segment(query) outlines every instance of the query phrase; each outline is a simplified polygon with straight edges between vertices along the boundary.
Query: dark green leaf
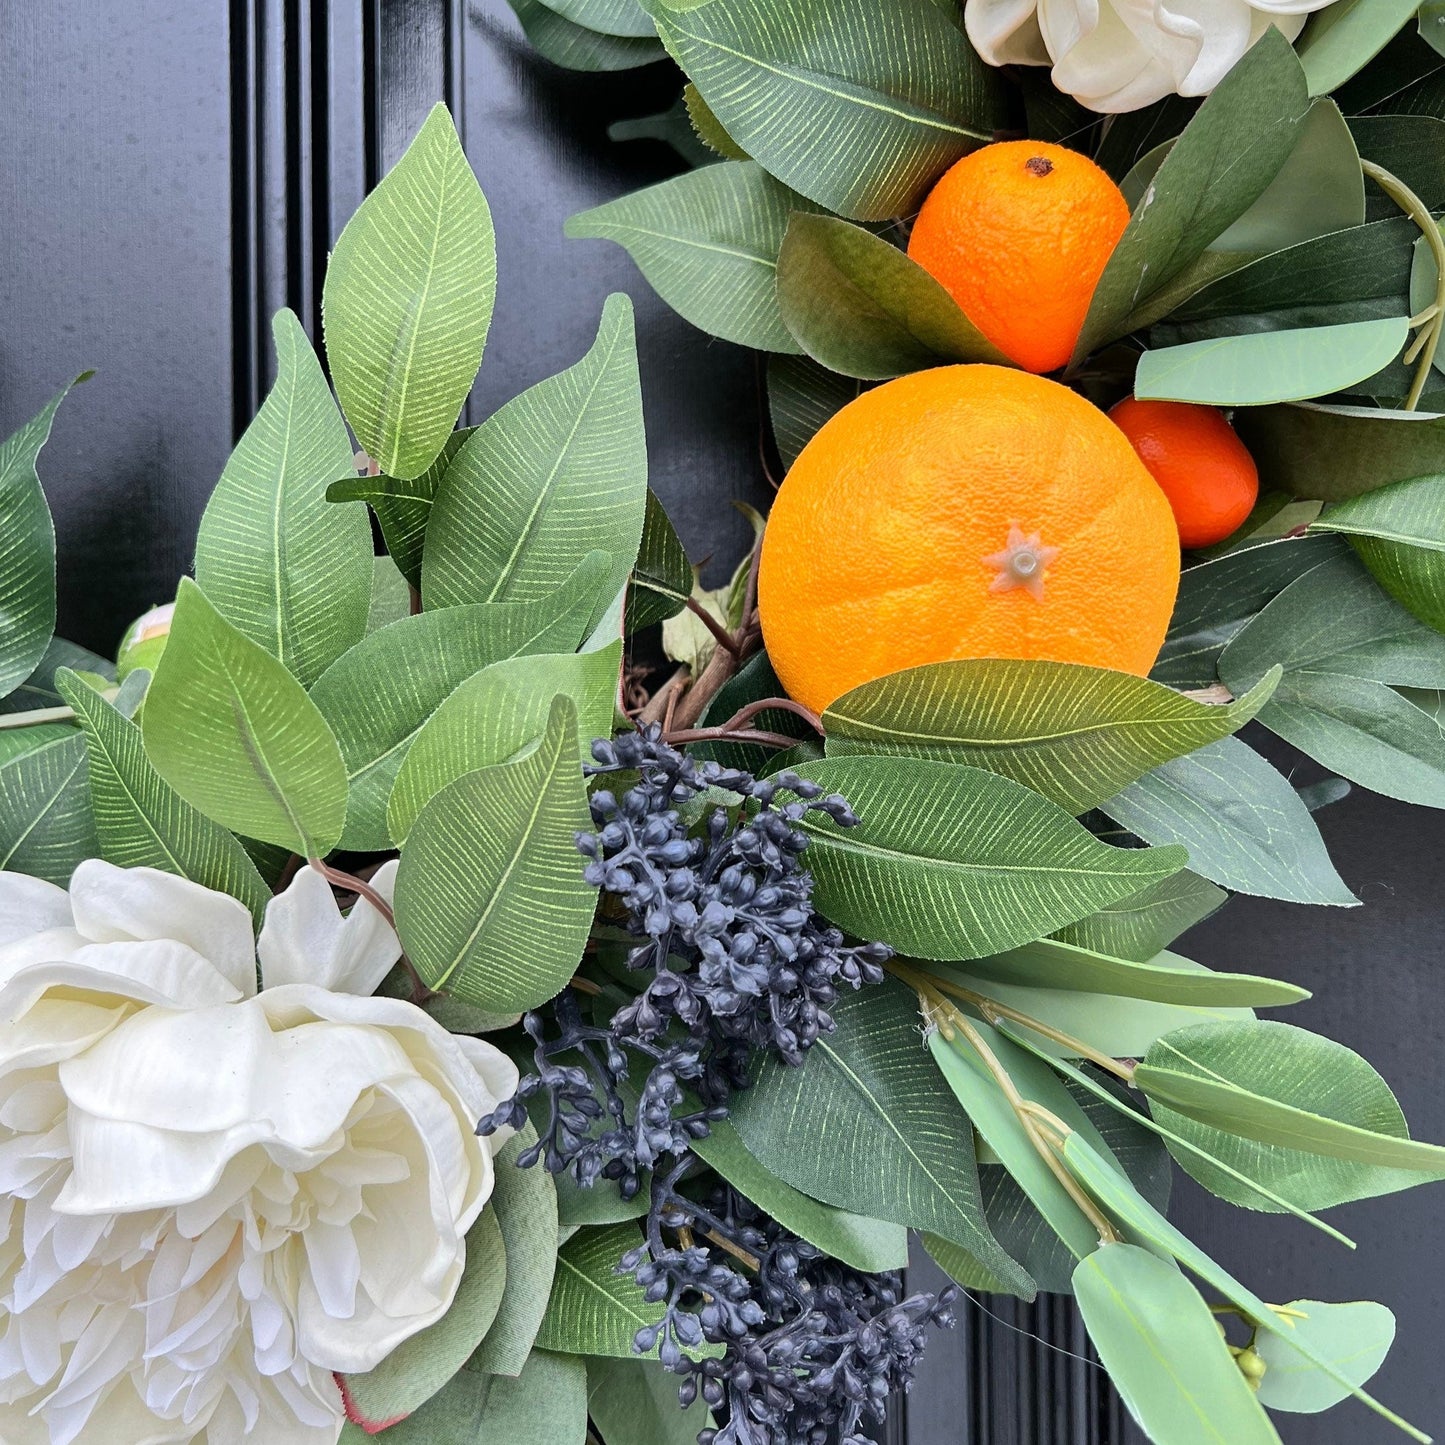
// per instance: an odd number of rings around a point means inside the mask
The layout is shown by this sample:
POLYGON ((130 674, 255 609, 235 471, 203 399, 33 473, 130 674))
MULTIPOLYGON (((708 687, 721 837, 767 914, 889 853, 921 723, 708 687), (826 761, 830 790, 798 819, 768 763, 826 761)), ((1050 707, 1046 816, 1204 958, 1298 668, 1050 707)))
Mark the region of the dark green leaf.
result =
POLYGON ((653 492, 649 489, 639 552, 628 593, 625 628, 629 634, 674 616, 685 606, 693 584, 692 570, 685 551, 664 508, 653 492))
POLYGON ((0 813, 0 870, 27 873, 65 887, 78 863, 99 853, 88 785, 85 742, 78 731, 68 730, 69 736, 60 736, 0 762, 0 795, 5 801, 0 813))
POLYGON ((0 701, 0 714, 49 708, 66 705, 54 682, 55 673, 63 667, 79 672, 95 674, 110 680, 115 680, 116 672, 114 663, 75 644, 58 638, 53 638, 33 672, 17 687, 0 701))
POLYGON ((1062 941, 1124 959, 1147 962, 1181 934, 1217 910, 1229 899, 1227 893, 1190 870, 1183 870, 1058 931, 1055 936, 1062 941))
POLYGON ((776 355, 768 359, 768 401, 773 431, 785 468, 790 467, 804 447, 825 421, 858 396, 863 388, 859 382, 830 371, 807 357, 776 355))
POLYGON ((549 8, 581 27, 607 35, 638 38, 656 36, 655 25, 637 0, 544 0, 549 8))
POLYGON ((714 1423, 704 1404, 696 1403, 684 1412, 678 1400, 679 1377, 651 1360, 626 1361, 601 1356, 587 1361, 588 1411, 604 1445, 696 1445, 697 1434, 714 1423))
POLYGON ((612 36, 577 24, 554 11, 540 0, 507 0, 519 20, 529 42, 549 61, 564 68, 586 72, 609 72, 631 69, 666 59, 666 50, 656 38, 612 36))

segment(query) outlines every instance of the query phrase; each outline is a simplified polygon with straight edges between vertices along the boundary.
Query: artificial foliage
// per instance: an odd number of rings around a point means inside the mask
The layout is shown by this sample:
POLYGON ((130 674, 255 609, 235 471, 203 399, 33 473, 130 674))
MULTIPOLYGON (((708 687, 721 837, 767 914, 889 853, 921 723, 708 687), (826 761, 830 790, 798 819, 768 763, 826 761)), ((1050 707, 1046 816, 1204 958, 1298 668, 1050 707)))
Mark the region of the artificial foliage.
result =
MULTIPOLYGON (((457 1038, 507 1084, 474 1119, 495 1171, 448 1308, 364 1370, 341 1371, 318 1438, 533 1445, 859 1445, 954 1306, 902 1282, 911 1238, 969 1291, 1074 1293, 1100 1357, 1147 1436, 1166 1445, 1277 1442, 1272 1412, 1316 1412, 1353 1396, 1418 1441, 1429 1437, 1366 1392, 1395 1331, 1388 1309, 1370 1301, 1266 1303, 1167 1220, 1172 1165, 1241 1209, 1289 1213, 1328 1250, 1350 1244, 1320 1211, 1441 1178, 1445 1149, 1413 1138, 1385 1080, 1345 1046, 1258 1013, 1307 996, 1271 971, 1216 973, 1173 950, 1180 936, 1239 892, 1321 906, 1355 906, 1312 816, 1355 784, 1425 806, 1445 806, 1445 505, 1440 367, 1445 61, 1388 5, 1348 0, 1349 22, 1310 21, 1297 49, 1269 30, 1202 101, 1172 98, 1105 120, 1050 90, 1042 73, 986 66, 949 0, 514 0, 529 37, 554 62, 604 70, 674 58, 688 78, 679 110, 628 131, 672 138, 693 169, 575 219, 571 232, 623 243, 664 299, 704 331, 766 351, 770 410, 784 467, 832 413, 878 380, 998 355, 904 248, 908 219, 943 168, 998 134, 1064 140, 1120 179, 1134 206, 1061 378, 1101 407, 1135 395, 1226 404, 1262 472, 1260 504, 1234 537, 1186 562, 1168 635, 1150 678, 1070 663, 970 657, 871 679, 817 713, 783 694, 762 644, 756 545, 724 589, 704 593, 649 481, 630 304, 609 297, 590 353, 471 429, 453 429, 480 360, 497 283, 487 207, 441 107, 341 235, 325 285, 324 364, 292 315, 276 318, 277 384, 219 480, 171 617, 115 665, 54 637, 54 544, 37 465, 59 397, 0 450, 0 866, 29 888, 176 874, 260 924, 265 1002, 281 936, 310 940, 278 986, 337 986, 346 947, 394 964, 367 1006, 457 1038), (1301 790, 1235 733, 1254 721, 1324 765, 1326 781, 1301 790), (327 928, 301 930, 298 874, 327 928)), ((0 1258, 10 1328, 25 1320, 11 1256, 0 1258)), ((0 1345, 0 1381, 38 1367, 0 1345)))

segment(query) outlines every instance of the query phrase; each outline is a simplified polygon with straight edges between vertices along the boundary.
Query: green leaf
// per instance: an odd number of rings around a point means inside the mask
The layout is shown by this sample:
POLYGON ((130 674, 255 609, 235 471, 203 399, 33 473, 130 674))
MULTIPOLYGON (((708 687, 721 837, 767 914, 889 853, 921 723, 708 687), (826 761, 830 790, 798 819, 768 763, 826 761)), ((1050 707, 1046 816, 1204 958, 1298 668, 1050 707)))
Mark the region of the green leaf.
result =
POLYGON ((360 442, 387 476, 416 477, 431 465, 451 433, 477 373, 491 317, 496 287, 495 245, 490 211, 469 165, 446 107, 438 102, 403 155, 347 223, 330 257, 323 293, 325 340, 330 372, 345 415, 360 442))
POLYGON ((735 1099, 730 1118, 748 1151, 766 1168, 801 1192, 844 1209, 935 1233, 967 1249, 1014 1292, 1032 1296, 1031 1280, 993 1240, 983 1216, 969 1119, 922 1048, 916 1000, 910 991, 892 981, 840 999, 833 1009, 837 1030, 818 1039, 804 1068, 789 1068, 770 1056, 759 1066, 753 1087, 735 1099))
POLYGON ((441 1319, 405 1339, 370 1372, 345 1375, 346 1390, 354 1411, 368 1421, 385 1422, 414 1413, 448 1384, 463 1366, 496 1317, 505 1286, 507 1262, 496 1212, 489 1208, 483 1211, 467 1234, 465 1265, 455 1298, 441 1319))
POLYGON ((655 37, 656 31, 652 20, 637 0, 545 0, 548 8, 581 27, 607 35, 638 38, 655 37))
POLYGON ((1231 890, 1297 902, 1352 906, 1358 902, 1337 874, 1310 813, 1285 778, 1258 754, 1237 739, 1231 737, 1160 766, 1101 805, 1106 814, 1149 843, 1185 845, 1191 870, 1231 890))
POLYGON ((405 578, 396 568, 389 557, 375 555, 372 560, 371 588, 366 627, 367 635, 411 615, 411 590, 405 578))
POLYGON ((82 647, 57 637, 52 640, 32 672, 22 683, 0 701, 0 714, 41 709, 66 705, 54 681, 56 671, 63 667, 113 680, 116 674, 115 664, 82 647))
POLYGON ((570 699, 575 710, 575 757, 588 756, 593 738, 610 735, 621 660, 621 642, 592 653, 530 655, 493 663, 458 685, 417 732, 397 772, 386 814, 390 836, 399 842, 407 838, 425 806, 452 781, 470 772, 508 762, 547 731, 553 700, 560 694, 570 699))
POLYGON ((663 506, 649 488, 638 557, 629 588, 626 607, 626 631, 630 634, 674 616, 685 606, 693 584, 693 573, 684 548, 663 506))
POLYGON ((413 827, 397 878, 395 904, 398 931, 410 959, 431 987, 447 990, 484 1009, 501 1013, 534 1008, 553 996, 569 979, 583 951, 597 897, 584 880, 573 836, 590 825, 578 751, 576 709, 568 698, 557 698, 541 742, 520 759, 467 774, 448 785, 431 800, 413 827))
POLYGON ((301 685, 277 659, 226 621, 191 580, 182 578, 168 644, 149 692, 142 728, 145 751, 156 771, 184 800, 225 828, 306 856, 323 857, 340 838, 347 807, 346 769, 334 734, 301 685))
MULTIPOLYGON (((1324 1358, 1353 1385, 1361 1385, 1378 1372, 1397 1334, 1394 1314, 1383 1305, 1369 1301, 1328 1303, 1312 1300, 1294 1300, 1284 1307, 1305 1317, 1284 1316, 1296 1334, 1309 1340, 1315 1354, 1324 1358)), ((1311 1415, 1326 1410, 1348 1397, 1349 1391, 1291 1346, 1285 1333, 1269 1333, 1258 1341, 1257 1350, 1267 1367, 1258 1392, 1260 1402, 1272 1409, 1311 1415)))
POLYGON ((491 1375, 516 1376, 523 1372, 543 1316, 555 1273, 558 1223, 557 1192, 551 1175, 543 1167, 517 1168, 518 1154, 537 1141, 536 1130, 529 1124, 506 1144, 495 1160, 496 1182, 487 1212, 495 1214, 505 1252, 505 1287, 494 1319, 468 1363, 469 1368, 491 1375))
POLYGON ((1147 962, 1187 930, 1217 910, 1229 899, 1225 892, 1197 874, 1183 870, 1058 931, 1055 936, 1062 941, 1122 959, 1147 962))
POLYGON ((1075 815, 1084 812, 1158 764, 1234 733, 1258 712, 1273 690, 1274 680, 1265 676, 1251 692, 1224 706, 1205 704, 1138 676, 1093 667, 1043 661, 970 659, 919 666, 866 683, 834 701, 824 713, 828 755, 889 753, 926 758, 986 769, 1027 785, 1075 815))
POLYGON ((385 850, 392 845, 386 822, 387 805, 398 773, 418 732, 453 690, 470 677, 497 661, 534 652, 563 652, 579 644, 595 610, 597 593, 611 566, 605 553, 591 554, 557 593, 538 601, 478 604, 422 613, 377 630, 337 660, 312 687, 311 698, 335 732, 346 763, 350 792, 343 847, 356 850, 385 850))
POLYGON ((1117 245, 1096 288, 1075 352, 1076 361, 1130 328, 1130 315, 1198 259, 1222 233, 1257 201, 1282 168, 1294 148, 1309 106, 1304 76, 1290 44, 1272 27, 1251 47, 1208 97, 1162 164, 1157 177, 1117 245))
POLYGON ((662 39, 736 143, 782 181, 829 210, 857 219, 880 220, 915 212, 927 188, 949 164, 992 137, 1003 116, 999 80, 969 46, 961 30, 932 0, 795 0, 783 7, 766 0, 738 0, 683 10, 652 0, 651 7, 662 39))
POLYGON ((0 698, 12 693, 40 664, 54 632, 56 612, 55 534, 49 508, 36 471, 38 455, 48 439, 57 408, 73 386, 89 378, 87 372, 55 395, 39 414, 0 443, 0 698))
POLYGON ((907 1267, 907 1233, 903 1226, 849 1212, 815 1200, 769 1172, 751 1155, 730 1119, 712 1121, 710 1135, 693 1143, 693 1151, 753 1203, 759 1206, 785 1227, 851 1267, 873 1274, 907 1267))
POLYGON ((231 833, 189 805, 160 777, 145 755, 140 728, 66 668, 57 673, 57 686, 84 729, 88 761, 88 776, 100 855, 118 867, 156 867, 240 899, 249 908, 259 928, 271 894, 241 844, 231 833))
POLYGON ((1347 389, 1385 367, 1400 354, 1409 333, 1404 315, 1387 319, 1223 337, 1149 350, 1140 358, 1134 394, 1142 399, 1168 400, 1227 406, 1249 406, 1310 398, 1347 389))
POLYGON ((1113 849, 1099 842, 1063 810, 1023 786, 982 770, 923 760, 859 756, 805 764, 799 774, 847 797, 862 822, 846 830, 812 812, 800 824, 813 838, 808 857, 815 880, 815 906, 844 928, 924 958, 969 958, 1000 951, 1052 931, 1179 869, 1185 860, 1181 850, 1113 849))
POLYGON ((612 36, 581 26, 552 10, 541 0, 508 0, 532 46, 549 61, 564 68, 586 72, 611 72, 644 66, 666 58, 666 51, 657 38, 612 36))
POLYGON ((777 299, 785 325, 809 356, 838 373, 864 379, 882 379, 949 362, 1012 363, 978 331, 943 286, 905 253, 869 231, 832 216, 794 214, 777 261, 777 299))
POLYGON ((664 301, 697 328, 724 339, 771 352, 796 352, 799 348, 783 322, 776 292, 778 257, 791 213, 814 210, 813 204, 772 177, 753 161, 734 161, 705 166, 570 217, 565 226, 567 236, 611 240, 624 247, 664 301))
POLYGON ((682 100, 685 113, 696 137, 710 152, 727 159, 744 160, 749 158, 744 150, 734 142, 693 84, 689 81, 684 87, 682 100))
POLYGON ((678 1401, 679 1377, 650 1360, 627 1361, 602 1357, 587 1360, 588 1411, 604 1445, 695 1445, 699 1431, 715 1424, 705 1405, 695 1403, 685 1411, 678 1401))
POLYGON ((1298 53, 1313 96, 1334 90, 1366 66, 1415 15, 1420 0, 1342 0, 1313 15, 1298 43, 1298 53))
POLYGON ((0 762, 0 795, 5 801, 0 813, 0 870, 27 873, 65 887, 78 863, 99 853, 88 783, 85 742, 78 732, 66 728, 67 735, 55 736, 46 731, 49 741, 0 762))
MULTIPOLYGON (((749 704, 783 696, 785 691, 764 651, 752 656, 717 692, 699 720, 699 726, 718 726, 749 704)), ((719 762, 725 767, 734 767, 760 775, 771 774, 780 755, 776 750, 753 744, 710 741, 692 745, 689 749, 690 756, 719 762)), ((810 726, 794 712, 770 708, 754 716, 750 726, 803 740, 816 738, 810 726)))
POLYGON ((1152 1439, 1175 1445, 1278 1445, 1279 1437, 1234 1360, 1206 1303, 1176 1266, 1137 1246, 1123 1243, 1104 1245, 1079 1264, 1072 1281, 1089 1336, 1132 1416, 1152 1439))
POLYGON ((230 457, 203 514, 196 546, 196 581, 219 612, 250 639, 266 649, 307 685, 365 633, 372 583, 372 537, 364 509, 327 505, 327 486, 354 466, 351 444, 316 355, 296 315, 284 309, 275 314, 272 325, 277 361, 277 381, 230 457))
POLYGON ((605 304, 595 345, 578 364, 515 397, 475 430, 450 463, 440 483, 427 531, 422 580, 423 599, 428 608, 483 602, 538 600, 560 587, 591 552, 600 548, 612 557, 612 572, 598 593, 609 600, 620 591, 631 572, 640 542, 646 503, 647 461, 631 304, 623 294, 613 294, 605 304))
POLYGON ((826 421, 864 389, 859 382, 830 371, 807 357, 773 355, 768 360, 767 382, 769 409, 775 440, 785 468, 789 468, 807 443, 826 421))

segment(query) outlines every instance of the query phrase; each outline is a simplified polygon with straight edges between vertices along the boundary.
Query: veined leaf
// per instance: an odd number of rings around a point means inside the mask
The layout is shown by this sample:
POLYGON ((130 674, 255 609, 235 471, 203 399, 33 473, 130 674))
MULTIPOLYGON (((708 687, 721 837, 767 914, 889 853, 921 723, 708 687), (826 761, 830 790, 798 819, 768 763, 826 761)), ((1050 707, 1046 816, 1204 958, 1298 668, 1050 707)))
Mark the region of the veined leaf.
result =
POLYGON ((612 240, 625 248, 662 299, 693 325, 710 334, 775 354, 800 350, 781 317, 776 288, 779 250, 793 212, 815 210, 813 204, 775 179, 753 161, 732 161, 709 165, 648 187, 571 217, 564 228, 570 237, 612 240))
POLYGON ((1228 900, 1228 894, 1190 870, 1183 870, 1058 931, 1055 936, 1064 942, 1131 961, 1147 962, 1195 924, 1212 914, 1228 900))
POLYGON ((361 204, 338 238, 327 269, 322 302, 327 356, 341 406, 359 441, 389 477, 414 478, 431 466, 452 431, 478 370, 492 312, 496 281, 495 246, 490 213, 444 104, 437 103, 400 160, 361 204))
POLYGON ((364 509, 327 505, 327 486, 354 466, 351 444, 311 344, 293 312, 277 311, 272 324, 277 361, 277 381, 230 457, 203 514, 197 541, 196 578, 212 605, 241 632, 267 650, 308 686, 332 661, 365 634, 372 582, 372 539, 364 509))
POLYGON ((300 684, 277 659, 225 620, 190 579, 182 579, 169 639, 150 690, 141 728, 146 753, 157 772, 187 803, 230 830, 307 856, 324 857, 341 835, 347 804, 346 770, 335 736, 300 684))
POLYGON ((662 504, 649 488, 640 548, 627 596, 625 631, 630 634, 674 616, 685 606, 693 585, 693 573, 685 550, 662 504))
POLYGON ((808 357, 774 355, 769 358, 767 376, 769 412, 776 443, 785 468, 790 468, 805 445, 826 421, 864 389, 861 383, 830 371, 808 357))
POLYGON ((371 587, 366 626, 367 635, 411 615, 412 594, 408 582, 386 556, 374 556, 372 560, 371 587))
POLYGON ((1039 661, 969 659, 915 667, 862 685, 832 703, 824 714, 829 756, 859 752, 902 754, 988 769, 1030 787, 1074 814, 1083 813, 1156 765, 1236 732, 1260 710, 1273 690, 1274 680, 1266 675, 1252 692, 1226 705, 1208 705, 1134 675, 1074 664, 1039 661))
POLYGON ((271 894, 241 844, 231 833, 192 807, 165 782, 146 757, 140 728, 66 668, 57 673, 57 686, 84 729, 88 760, 88 776, 100 855, 120 868, 145 867, 160 868, 240 899, 249 908, 259 928, 271 894))
POLYGON ((1180 868, 1185 860, 1181 849, 1115 849, 1099 842, 1062 809, 1023 786, 983 770, 907 758, 850 757, 805 764, 799 774, 847 797, 862 822, 846 830, 810 812, 800 824, 813 836, 809 855, 817 907, 841 926, 921 957, 960 959, 998 952, 1074 921, 1180 868))
POLYGON ((555 698, 542 742, 520 759, 467 774, 446 786, 423 810, 410 835, 397 878, 395 904, 398 932, 408 955, 427 982, 491 1012, 506 1013, 537 1007, 563 987, 579 961, 596 906, 596 894, 586 883, 573 836, 590 824, 577 744, 577 713, 569 698, 555 698))
POLYGON ((508 0, 532 46, 549 61, 564 68, 586 72, 610 72, 635 68, 666 59, 666 51, 657 38, 614 36, 579 25, 550 8, 541 0, 508 0))
POLYGON ((1359 71, 1414 17, 1419 5, 1406 0, 1342 0, 1339 4, 1312 15, 1297 47, 1312 95, 1320 95, 1337 88, 1359 71))
POLYGON ((66 733, 0 762, 0 795, 6 804, 0 811, 0 870, 27 873, 64 887, 78 863, 99 853, 89 791, 85 742, 79 732, 67 728, 66 733))
POLYGON ((598 594, 610 599, 620 591, 631 572, 641 538, 646 502, 647 461, 631 304, 623 294, 608 297, 595 345, 577 365, 515 397, 475 430, 453 458, 440 483, 426 535, 422 580, 423 599, 428 608, 483 602, 536 600, 560 587, 591 552, 600 548, 612 558, 612 573, 598 594))
POLYGON ((705 1405, 697 1402, 684 1411, 679 1405, 677 1376, 653 1361, 598 1357, 587 1361, 588 1411, 604 1445, 696 1445, 698 1432, 715 1424, 705 1405))
MULTIPOLYGON (((0 701, 0 714, 49 708, 66 705, 55 684, 55 674, 62 667, 76 671, 94 674, 113 681, 116 675, 116 664, 80 646, 57 637, 52 640, 32 672, 22 683, 0 701)), ((33 733, 34 729, 23 729, 19 731, 33 733)))
POLYGON ((545 0, 549 8, 580 26, 602 34, 634 38, 655 37, 655 26, 646 12, 636 0, 545 0))
POLYGON ((991 138, 1003 115, 998 80, 971 49, 960 28, 932 0, 798 0, 783 9, 767 0, 743 0, 685 8, 649 0, 659 34, 735 142, 782 181, 829 210, 857 219, 879 220, 915 211, 925 190, 949 164, 991 138))
MULTIPOLYGON (((1294 1300, 1284 1307, 1292 1313, 1283 1317, 1296 1334, 1308 1339, 1315 1354, 1324 1358, 1353 1384, 1362 1384, 1376 1373, 1389 1351, 1396 1334, 1395 1316, 1383 1305, 1369 1301, 1328 1303, 1312 1300, 1294 1300)), ((1293 1348, 1284 1333, 1266 1333, 1256 1346, 1267 1367, 1257 1395, 1261 1403, 1272 1409, 1309 1414, 1325 1411, 1349 1396, 1350 1391, 1293 1348)))

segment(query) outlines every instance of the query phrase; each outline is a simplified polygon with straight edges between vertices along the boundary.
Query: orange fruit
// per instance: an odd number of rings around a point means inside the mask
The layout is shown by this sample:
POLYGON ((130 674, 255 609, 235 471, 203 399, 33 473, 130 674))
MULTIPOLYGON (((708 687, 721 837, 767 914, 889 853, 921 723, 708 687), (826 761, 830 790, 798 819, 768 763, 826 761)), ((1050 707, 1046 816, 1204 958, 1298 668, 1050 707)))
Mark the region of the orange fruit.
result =
POLYGON ((1179 580, 1179 544, 1169 504, 1123 435, 1104 413, 1061 384, 1009 368, 968 364, 913 373, 866 392, 833 416, 805 447, 779 489, 764 535, 759 576, 759 606, 766 647, 780 679, 792 697, 820 712, 844 692, 866 681, 919 664, 970 657, 1048 659, 1147 674, 1165 637, 1179 580))
POLYGON ((1186 548, 1206 547, 1233 534, 1250 514, 1258 497, 1258 474, 1254 460, 1221 411, 1212 406, 1127 398, 1110 410, 1110 418, 1120 427, 1166 496, 1175 515, 1181 545, 1186 548))
POLYGON ((1100 276, 1130 217, 1128 204, 1113 180, 1087 157, 1057 145, 1032 140, 992 144, 963 157, 935 184, 913 226, 907 253, 941 283, 983 335, 1018 365, 1036 373, 1063 367, 1072 354, 1100 276))

